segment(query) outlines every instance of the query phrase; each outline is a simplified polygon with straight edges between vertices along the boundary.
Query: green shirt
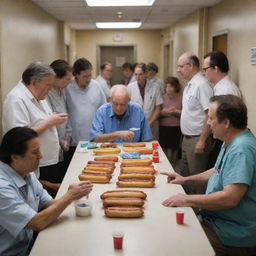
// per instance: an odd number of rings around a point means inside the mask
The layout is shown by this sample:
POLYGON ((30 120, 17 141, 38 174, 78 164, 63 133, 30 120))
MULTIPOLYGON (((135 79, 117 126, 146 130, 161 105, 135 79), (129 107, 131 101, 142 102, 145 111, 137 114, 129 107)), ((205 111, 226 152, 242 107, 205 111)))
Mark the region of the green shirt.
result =
POLYGON ((222 191, 226 185, 235 184, 245 184, 249 186, 247 191, 237 206, 231 209, 215 211, 202 210, 202 215, 205 220, 210 222, 216 233, 224 245, 240 247, 247 247, 256 246, 256 137, 248 130, 241 134, 234 139, 227 150, 224 142, 215 165, 215 172, 209 180, 206 192, 207 195, 218 191, 222 191))

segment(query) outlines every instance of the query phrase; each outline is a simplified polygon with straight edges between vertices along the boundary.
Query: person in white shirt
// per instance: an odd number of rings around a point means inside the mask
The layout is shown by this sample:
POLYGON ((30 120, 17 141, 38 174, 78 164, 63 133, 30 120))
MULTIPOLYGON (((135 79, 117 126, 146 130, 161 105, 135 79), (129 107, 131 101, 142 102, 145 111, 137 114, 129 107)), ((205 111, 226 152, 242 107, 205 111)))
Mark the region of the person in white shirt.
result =
POLYGON ((104 63, 100 66, 100 74, 96 79, 96 80, 100 85, 105 94, 107 101, 109 101, 110 97, 110 89, 111 87, 110 80, 112 76, 112 65, 108 62, 104 63))
POLYGON ((241 97, 241 93, 239 89, 236 84, 232 81, 231 80, 228 75, 229 69, 229 64, 228 60, 226 56, 223 52, 219 51, 214 51, 209 53, 204 56, 203 68, 204 74, 208 81, 213 84, 213 88, 214 94, 215 96, 220 95, 225 95, 229 94, 241 97))
POLYGON ((163 103, 163 99, 158 85, 147 82, 147 71, 145 63, 139 63, 135 68, 136 81, 128 85, 128 90, 130 94, 132 103, 133 101, 141 105, 143 109, 155 139, 158 132, 156 128, 156 120, 158 120, 161 111, 161 107, 163 103))
POLYGON ((162 95, 165 94, 165 85, 163 81, 164 80, 162 80, 158 77, 157 76, 158 71, 158 67, 155 63, 151 62, 150 61, 147 65, 147 78, 150 83, 154 83, 159 85, 161 92, 162 95))
MULTIPOLYGON (((207 116, 210 99, 213 95, 213 91, 209 83, 203 75, 199 71, 199 59, 192 53, 186 52, 180 56, 178 60, 178 71, 185 79, 189 81, 183 92, 181 119, 181 130, 183 135, 182 150, 182 158, 180 172, 183 176, 187 176, 199 173, 205 170, 208 162, 209 153, 211 148, 210 137, 211 132, 209 127, 207 124, 207 116)), ((204 188, 187 187, 185 188, 188 193, 204 193, 204 188)))
MULTIPOLYGON (((237 96, 241 98, 242 96, 241 92, 235 83, 230 79, 228 75, 229 69, 229 64, 227 56, 223 52, 219 51, 214 51, 207 53, 204 57, 203 68, 204 74, 208 81, 213 84, 213 92, 215 96, 222 95, 233 95, 237 96)), ((216 161, 221 148, 222 143, 223 142, 217 139, 213 139, 213 147, 210 153, 208 167, 209 168, 213 167, 216 161)))
POLYGON ((22 74, 22 79, 8 94, 5 99, 3 106, 3 131, 5 133, 14 127, 21 126, 27 126, 38 132, 41 145, 41 149, 43 157, 40 161, 40 180, 44 186, 52 196, 55 196, 60 184, 58 182, 58 167, 60 147, 56 126, 61 124, 67 121, 67 113, 53 113, 46 100, 46 96, 52 88, 55 77, 55 73, 49 65, 40 62, 36 62, 29 65, 22 74))

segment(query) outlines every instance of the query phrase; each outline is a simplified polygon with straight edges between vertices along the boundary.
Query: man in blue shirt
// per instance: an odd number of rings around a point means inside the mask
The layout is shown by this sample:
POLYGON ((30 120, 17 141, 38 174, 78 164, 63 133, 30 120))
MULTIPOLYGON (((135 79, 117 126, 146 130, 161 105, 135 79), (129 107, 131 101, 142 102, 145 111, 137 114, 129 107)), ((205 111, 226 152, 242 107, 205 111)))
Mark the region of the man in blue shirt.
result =
POLYGON ((58 218, 59 215, 64 211, 66 207, 74 201, 89 194, 92 189, 92 184, 88 181, 70 185, 68 191, 62 197, 57 200, 53 199, 42 186, 33 172, 39 167, 39 161, 42 157, 40 150, 40 145, 38 135, 34 130, 26 127, 17 127, 8 131, 3 138, 0 148, 0 240, 0 255, 16 255, 23 256, 28 255, 33 243, 33 231, 41 231, 58 218))
POLYGON ((144 113, 142 109, 139 104, 130 102, 129 94, 126 86, 122 85, 116 85, 111 88, 111 102, 103 105, 98 109, 95 115, 92 125, 90 136, 90 140, 97 142, 118 142, 131 141, 135 142, 144 141, 148 141, 152 139, 152 135, 147 121, 144 113))
POLYGON ((203 184, 207 183, 206 195, 190 195, 180 194, 172 196, 163 202, 163 206, 188 206, 202 208, 201 213, 203 220, 203 227, 216 252, 216 255, 255 255, 256 249, 256 185, 256 138, 247 128, 247 109, 244 103, 239 97, 232 95, 223 95, 211 97, 211 102, 208 114, 208 124, 211 127, 214 137, 223 141, 222 147, 214 167, 200 174, 187 177, 183 177, 176 173, 162 173, 168 176, 168 182, 174 184, 203 184))

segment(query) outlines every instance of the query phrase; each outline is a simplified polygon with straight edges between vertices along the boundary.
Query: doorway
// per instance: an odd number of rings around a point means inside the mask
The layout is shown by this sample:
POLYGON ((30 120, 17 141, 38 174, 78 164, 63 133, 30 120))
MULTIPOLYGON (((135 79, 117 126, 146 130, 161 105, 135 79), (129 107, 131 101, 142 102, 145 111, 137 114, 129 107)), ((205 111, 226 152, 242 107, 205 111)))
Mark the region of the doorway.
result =
POLYGON ((132 45, 127 45, 129 46, 98 46, 97 53, 98 51, 97 64, 97 74, 99 74, 100 70, 100 65, 105 62, 110 62, 112 65, 113 70, 112 77, 110 81, 111 85, 119 84, 122 83, 123 79, 122 72, 122 66, 125 62, 129 62, 133 64, 136 60, 137 53, 136 52, 136 46, 132 45))
POLYGON ((227 40, 228 34, 226 33, 224 34, 213 36, 213 40, 212 43, 213 47, 213 51, 222 51, 226 56, 227 54, 227 40))

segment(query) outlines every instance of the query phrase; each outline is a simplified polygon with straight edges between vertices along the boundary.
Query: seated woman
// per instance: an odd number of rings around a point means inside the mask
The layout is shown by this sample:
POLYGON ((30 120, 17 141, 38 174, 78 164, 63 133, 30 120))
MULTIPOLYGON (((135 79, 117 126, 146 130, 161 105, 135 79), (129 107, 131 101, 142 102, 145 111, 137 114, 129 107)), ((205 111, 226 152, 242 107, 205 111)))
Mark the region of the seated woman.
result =
POLYGON ((176 77, 168 77, 165 82, 166 88, 166 94, 163 95, 163 107, 161 111, 160 123, 159 136, 159 140, 160 144, 173 167, 175 167, 175 165, 177 158, 181 140, 180 119, 181 112, 182 106, 182 96, 179 92, 181 87, 179 81, 176 77))

